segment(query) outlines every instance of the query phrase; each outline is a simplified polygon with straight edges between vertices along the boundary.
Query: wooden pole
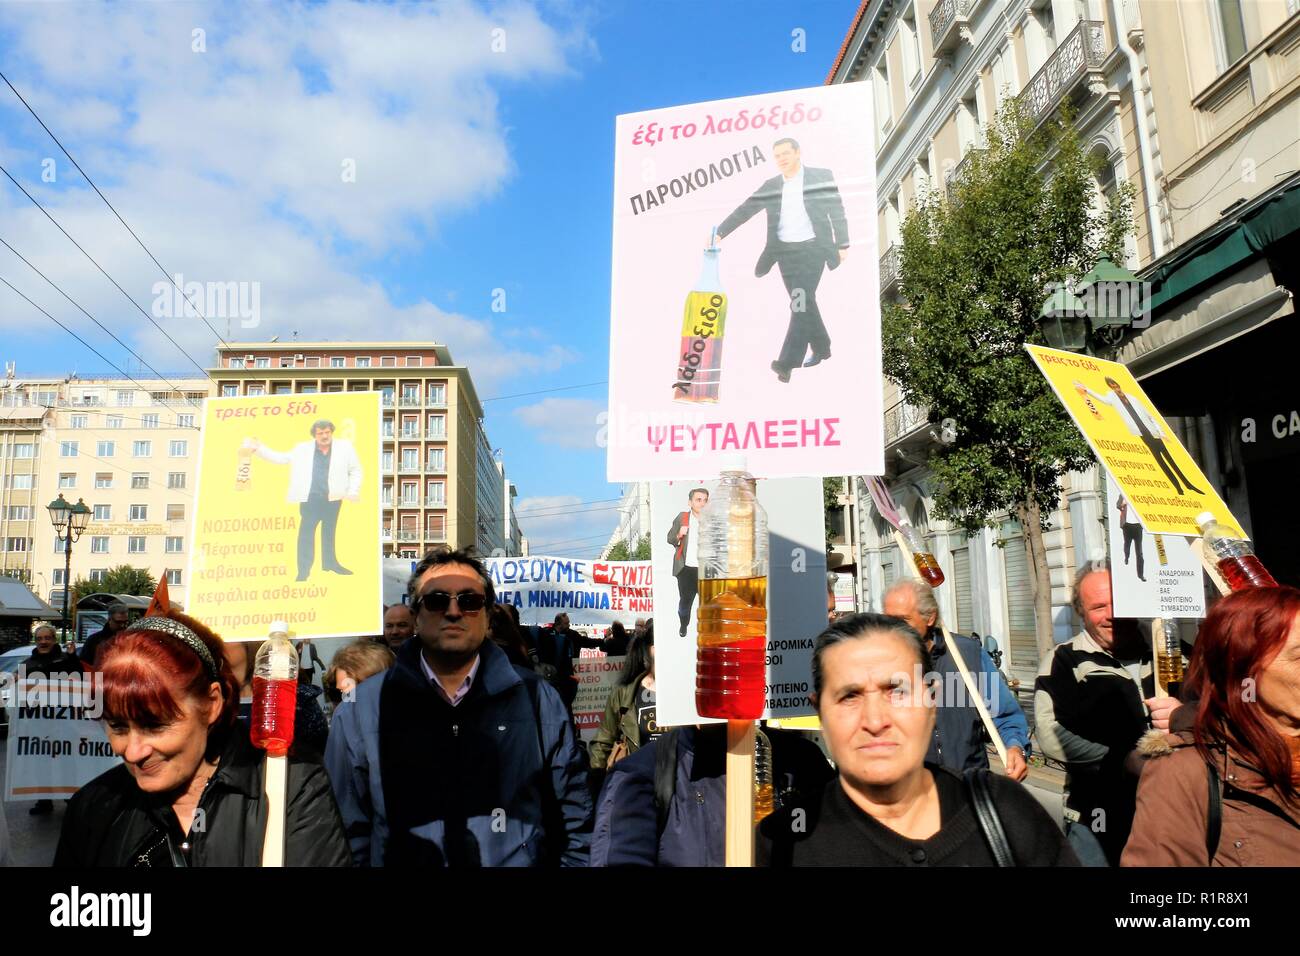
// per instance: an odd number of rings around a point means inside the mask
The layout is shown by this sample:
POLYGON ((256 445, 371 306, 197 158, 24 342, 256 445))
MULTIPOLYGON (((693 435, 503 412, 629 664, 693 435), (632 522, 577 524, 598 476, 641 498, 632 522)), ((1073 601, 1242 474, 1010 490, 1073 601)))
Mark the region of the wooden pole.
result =
MULTIPOLYGON (((946 646, 951 654, 966 688, 968 696, 977 710, 983 724, 990 737, 1001 760, 1005 767, 1007 760, 1006 748, 961 653, 941 620, 939 626, 944 638, 946 646)), ((929 586, 916 567, 911 550, 901 532, 894 530, 894 536, 897 544, 902 552, 905 564, 914 578, 929 586)))
POLYGON ((725 847, 725 866, 730 867, 754 867, 754 771, 756 726, 754 721, 729 720, 727 726, 725 847))
POLYGON ((268 754, 265 759, 265 779, 267 803, 267 823, 262 852, 262 867, 284 867, 285 825, 288 756, 272 756, 268 754))

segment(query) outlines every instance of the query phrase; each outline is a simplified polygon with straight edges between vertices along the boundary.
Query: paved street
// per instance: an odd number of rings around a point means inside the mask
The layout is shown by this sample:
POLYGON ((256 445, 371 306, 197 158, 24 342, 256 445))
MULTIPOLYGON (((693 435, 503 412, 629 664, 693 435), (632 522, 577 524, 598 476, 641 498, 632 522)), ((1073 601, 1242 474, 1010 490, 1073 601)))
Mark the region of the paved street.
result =
MULTIPOLYGON (((3 817, 8 829, 11 866, 49 866, 52 862, 66 805, 63 800, 55 800, 53 813, 35 818, 28 813, 35 801, 3 802, 3 817)), ((4 779, 7 741, 0 741, 0 780, 4 779)))

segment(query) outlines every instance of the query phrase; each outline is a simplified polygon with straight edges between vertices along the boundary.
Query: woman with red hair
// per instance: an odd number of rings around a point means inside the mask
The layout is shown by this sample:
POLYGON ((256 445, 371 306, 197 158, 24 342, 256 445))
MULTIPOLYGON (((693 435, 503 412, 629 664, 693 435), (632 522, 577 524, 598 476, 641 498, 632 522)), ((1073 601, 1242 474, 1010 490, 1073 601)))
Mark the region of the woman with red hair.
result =
POLYGON ((1195 713, 1191 730, 1166 735, 1153 731, 1138 747, 1148 757, 1140 779, 1134 824, 1120 864, 1126 866, 1300 866, 1300 589, 1281 587, 1244 589, 1224 597, 1210 610, 1195 643, 1185 695, 1195 713))
MULTIPOLYGON (((71 801, 64 820, 54 865, 76 867, 259 866, 267 817, 263 752, 251 746, 246 729, 237 719, 240 686, 222 652, 222 640, 197 620, 173 610, 165 615, 141 618, 103 644, 99 652, 97 678, 102 679, 103 717, 112 749, 124 762, 81 788, 71 801)), ((285 864, 292 866, 347 866, 351 857, 324 767, 289 758, 285 864)))

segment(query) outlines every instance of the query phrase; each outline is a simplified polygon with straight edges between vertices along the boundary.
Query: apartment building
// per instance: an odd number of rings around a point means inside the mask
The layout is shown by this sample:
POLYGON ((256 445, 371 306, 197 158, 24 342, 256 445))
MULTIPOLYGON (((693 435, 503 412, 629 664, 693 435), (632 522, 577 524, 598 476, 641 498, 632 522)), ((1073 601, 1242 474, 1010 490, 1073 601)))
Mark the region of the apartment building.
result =
POLYGON ((380 392, 383 411, 380 473, 382 485, 384 556, 416 558, 435 545, 477 546, 484 555, 506 546, 505 523, 508 519, 502 498, 503 470, 498 470, 482 424, 483 412, 467 368, 455 364, 446 346, 430 342, 292 342, 235 343, 218 349, 218 367, 210 370, 220 396, 368 391, 380 392))
POLYGON ((623 496, 618 508, 618 525, 601 552, 601 558, 607 557, 611 549, 620 541, 624 543, 630 552, 635 550, 644 535, 653 532, 650 514, 650 483, 646 482, 627 483, 623 487, 623 496))
POLYGON ((119 376, 71 377, 57 383, 52 409, 46 413, 38 457, 30 562, 36 590, 56 607, 62 607, 65 565, 64 543, 58 540, 45 507, 60 494, 72 504, 81 499, 93 510, 90 522, 72 549, 72 577, 100 581, 110 568, 126 564, 147 570, 156 579, 167 579, 172 597, 184 604, 187 587, 188 539, 192 517, 201 407, 212 386, 207 379, 178 376, 161 379, 119 376))
POLYGON ((51 523, 46 509, 49 499, 40 498, 42 451, 61 393, 62 379, 17 379, 11 362, 0 390, 0 575, 14 578, 33 588, 39 587, 46 594, 52 585, 49 578, 37 579, 34 567, 35 543, 38 525, 51 523))

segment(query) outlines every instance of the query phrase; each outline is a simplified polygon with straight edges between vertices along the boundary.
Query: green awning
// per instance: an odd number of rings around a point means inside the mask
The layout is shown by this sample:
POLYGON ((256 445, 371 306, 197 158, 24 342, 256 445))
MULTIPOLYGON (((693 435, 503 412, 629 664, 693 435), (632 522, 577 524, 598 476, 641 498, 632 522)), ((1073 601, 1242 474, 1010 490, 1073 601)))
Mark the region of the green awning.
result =
POLYGON ((1150 310, 1154 315, 1175 302, 1220 279, 1250 260, 1262 255, 1268 247, 1284 240, 1300 231, 1300 187, 1293 186, 1273 197, 1225 231, 1212 236, 1183 256, 1158 268, 1144 277, 1153 284, 1150 310))

